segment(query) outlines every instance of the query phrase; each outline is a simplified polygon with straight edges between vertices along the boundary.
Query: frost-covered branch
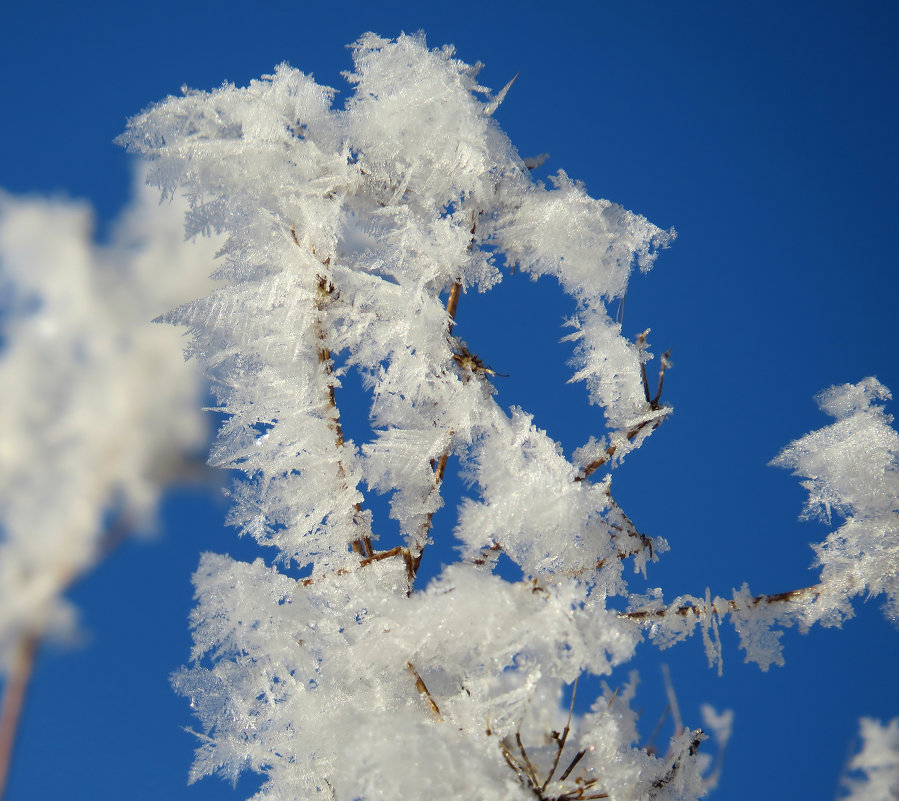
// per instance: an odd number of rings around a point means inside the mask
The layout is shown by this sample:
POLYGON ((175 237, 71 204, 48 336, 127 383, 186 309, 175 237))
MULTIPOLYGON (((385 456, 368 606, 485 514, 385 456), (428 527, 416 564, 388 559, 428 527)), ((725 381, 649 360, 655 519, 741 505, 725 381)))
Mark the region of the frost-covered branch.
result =
POLYGON ((764 670, 772 663, 783 664, 779 633, 774 627, 798 624, 804 631, 816 622, 832 626, 853 615, 851 599, 859 594, 886 596, 885 615, 896 620, 899 597, 899 437, 891 425, 892 418, 878 405, 891 398, 887 389, 872 377, 859 383, 832 387, 818 397, 818 404, 837 421, 792 443, 771 464, 794 469, 810 494, 804 517, 820 517, 829 522, 834 511, 846 521, 821 544, 814 546, 822 577, 817 585, 773 594, 751 595, 747 584, 730 599, 684 596, 666 605, 658 592, 652 600, 635 596, 624 617, 650 626, 650 636, 667 645, 693 632, 697 623, 701 626, 710 662, 720 664, 721 655, 717 637, 717 623, 729 616, 736 627, 748 660, 757 661, 764 670))
MULTIPOLYGON (((353 46, 352 92, 342 107, 334 106, 335 92, 285 64, 250 86, 172 96, 131 120, 122 142, 153 161, 149 180, 167 196, 181 189, 191 200, 187 231, 224 233, 221 289, 166 315, 191 329, 190 353, 204 362, 225 418, 210 461, 238 472, 231 523, 272 551, 252 564, 206 553, 197 572, 192 663, 173 679, 197 712, 203 728, 192 777, 255 770, 267 779, 257 798, 334 798, 675 799, 698 798, 716 776, 701 777, 700 730, 676 731, 664 758, 640 747, 631 702, 634 686, 603 692, 583 715, 559 704, 566 688, 586 673, 603 677, 632 658, 647 618, 672 641, 699 620, 711 649, 717 649, 717 619, 727 611, 754 643, 772 622, 758 611, 779 606, 739 595, 733 601, 682 599, 666 606, 659 595, 639 601, 628 588, 622 563, 632 556, 638 573, 668 548, 663 539, 644 536, 611 496, 612 475, 672 412, 660 399, 669 356, 661 358, 657 390, 649 390, 647 335, 628 341, 607 307, 622 298, 634 265, 645 271, 674 236, 637 215, 591 195, 563 172, 538 183, 492 116, 508 87, 494 96, 450 48, 428 49, 422 37, 386 39, 367 33, 353 46), (497 404, 490 369, 454 319, 462 291, 483 291, 520 276, 552 276, 577 305, 570 321, 574 376, 605 415, 605 431, 594 432, 570 458, 524 410, 497 404), (470 489, 452 531, 461 556, 424 587, 414 585, 428 544, 451 533, 433 525, 450 457, 458 457, 470 489), (372 436, 361 443, 346 437, 338 414, 342 380, 352 370, 362 375, 372 436), (368 500, 372 493, 387 493, 400 538, 390 539, 368 500), (510 582, 494 571, 501 553, 523 577, 510 582), (626 615, 607 602, 615 595, 632 603, 626 615)), ((729 718, 711 715, 711 728, 729 733, 729 718)))

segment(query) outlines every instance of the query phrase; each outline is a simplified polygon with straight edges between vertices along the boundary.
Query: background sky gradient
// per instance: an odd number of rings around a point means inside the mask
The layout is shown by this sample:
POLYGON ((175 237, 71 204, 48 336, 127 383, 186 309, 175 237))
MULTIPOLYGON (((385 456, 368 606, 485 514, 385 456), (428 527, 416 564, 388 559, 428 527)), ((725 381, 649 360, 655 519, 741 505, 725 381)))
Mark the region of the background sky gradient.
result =
MULTIPOLYGON (((423 30, 432 46, 454 43, 462 60, 486 63, 480 81, 496 90, 521 73, 496 116, 523 157, 549 152, 541 177, 563 168, 596 195, 610 199, 679 234, 649 275, 633 277, 623 325, 630 338, 649 327, 654 351, 673 350, 664 396, 676 414, 615 474, 615 498, 643 532, 667 538, 672 548, 648 574, 668 599, 682 593, 727 595, 746 580, 755 593, 778 592, 815 583, 808 543, 825 538, 827 527, 797 520, 806 494, 786 472, 765 466, 791 440, 827 423, 812 397, 827 386, 873 375, 899 393, 895 335, 899 225, 896 88, 899 84, 899 5, 893 0, 849 2, 570 2, 282 2, 51 3, 35 1, 0 5, 0 62, 4 83, 0 133, 0 187, 12 193, 61 193, 94 203, 100 239, 130 195, 131 158, 112 143, 130 115, 184 86, 209 90, 228 80, 242 86, 284 60, 343 92, 351 59, 345 46, 369 29, 386 36, 423 30)), ((128 543, 71 591, 90 639, 74 650, 42 650, 24 716, 7 801, 50 799, 201 801, 246 798, 257 784, 250 776, 235 791, 216 778, 185 786, 194 742, 181 728, 194 725, 187 702, 172 693, 167 676, 188 657, 192 572, 203 549, 254 557, 258 551, 222 527, 227 505, 214 493, 179 489, 166 496, 163 533, 152 543, 128 543)), ((700 725, 699 704, 735 709, 735 728, 720 787, 712 799, 834 798, 862 714, 887 719, 899 715, 899 634, 871 601, 841 630, 787 631, 784 665, 766 673, 744 663, 731 627, 723 627, 725 676, 708 669, 699 637, 665 652, 643 646, 637 700, 648 735, 666 705, 660 663, 668 662, 685 723, 700 725)), ((500 404, 520 404, 569 451, 601 427, 601 412, 587 406, 582 386, 566 386, 568 346, 558 344, 567 303, 554 285, 515 276, 490 295, 461 298, 457 333, 499 373, 500 404)), ((448 507, 437 517, 435 535, 449 541, 458 484, 448 484, 448 507)))

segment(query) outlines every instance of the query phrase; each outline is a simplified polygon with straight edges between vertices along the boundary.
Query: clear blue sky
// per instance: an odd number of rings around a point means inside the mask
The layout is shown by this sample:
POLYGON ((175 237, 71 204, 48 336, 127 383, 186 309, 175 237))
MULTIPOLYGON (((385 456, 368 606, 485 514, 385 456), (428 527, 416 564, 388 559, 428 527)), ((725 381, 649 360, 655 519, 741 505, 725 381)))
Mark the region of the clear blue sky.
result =
MULTIPOLYGON (((341 90, 350 59, 344 46, 368 29, 387 35, 424 29, 432 46, 454 43, 462 59, 486 63, 482 81, 495 89, 521 74, 496 116, 523 155, 552 154, 543 172, 564 169, 590 189, 679 232, 653 272, 632 282, 623 323, 630 336, 651 326, 655 350, 674 349, 665 394, 677 413, 616 476, 617 499, 643 532, 667 537, 673 549, 649 574, 670 598, 681 592, 726 594, 746 580, 755 592, 776 592, 814 583, 808 543, 827 534, 821 525, 796 521, 805 495, 788 473, 765 466, 787 442, 825 423, 811 397, 826 386, 874 375, 899 394, 895 333, 899 227, 899 162, 897 114, 899 4, 880 2, 594 2, 282 2, 51 3, 34 0, 0 5, 0 62, 5 81, 0 130, 0 187, 12 192, 63 192, 95 203, 100 235, 129 195, 129 157, 111 143, 129 115, 185 85, 206 90, 227 81, 243 84, 284 60, 341 90)), ((47 799, 234 799, 249 796, 254 782, 242 782, 237 793, 216 778, 185 787, 194 742, 180 727, 194 725, 187 704, 170 691, 167 676, 188 657, 189 578, 201 550, 253 553, 222 526, 225 503, 182 492, 167 498, 165 535, 153 544, 128 544, 72 592, 91 636, 82 649, 42 651, 22 729, 7 801, 47 799)), ((875 600, 840 630, 786 633, 786 666, 765 674, 743 663, 734 635, 724 636, 725 676, 708 670, 699 640, 660 654, 647 644, 638 701, 650 730, 664 706, 659 663, 669 662, 683 717, 697 725, 701 701, 736 710, 735 731, 717 799, 832 798, 860 715, 899 716, 899 631, 882 620, 875 600)), ((570 450, 600 424, 578 387, 547 393, 566 371, 557 325, 565 309, 552 286, 518 281, 502 289, 502 299, 462 298, 458 331, 488 363, 504 374, 499 401, 523 406, 570 450)), ((453 512, 445 511, 436 528, 447 536, 453 512)))

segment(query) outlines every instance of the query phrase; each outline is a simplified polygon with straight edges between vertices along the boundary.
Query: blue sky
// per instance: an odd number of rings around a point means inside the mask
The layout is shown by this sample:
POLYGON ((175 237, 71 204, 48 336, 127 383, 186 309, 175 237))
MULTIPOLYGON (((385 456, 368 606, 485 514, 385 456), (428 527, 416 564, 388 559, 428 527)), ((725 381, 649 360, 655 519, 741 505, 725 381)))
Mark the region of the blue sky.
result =
MULTIPOLYGON (((755 592, 777 592, 814 583, 808 543, 825 537, 825 527, 797 520, 805 494, 786 472, 765 466, 791 440, 826 423, 811 398, 824 387, 873 375, 899 393, 895 343, 899 218, 896 89, 899 84, 899 6, 894 2, 652 2, 456 3, 347 2, 342 4, 189 2, 71 4, 34 1, 0 7, 0 61, 5 79, 0 146, 0 187, 12 192, 65 193, 94 203, 100 237, 130 194, 130 158, 111 142, 131 114, 183 86, 210 89, 227 80, 241 85, 286 61, 343 91, 349 43, 369 29, 387 36, 424 29, 430 45, 455 44, 461 59, 486 63, 481 80, 496 89, 521 74, 496 116, 523 156, 551 153, 543 173, 563 169, 590 189, 679 232, 650 275, 634 277, 628 296, 623 327, 630 336, 651 327, 656 353, 671 346, 673 363, 663 395, 676 413, 616 475, 616 498, 643 532, 666 537, 673 548, 649 574, 667 593, 726 593, 747 581, 755 592)), ((7 799, 235 799, 250 795, 252 779, 234 790, 216 778, 186 787, 192 748, 190 710, 169 688, 167 678, 189 655, 190 577, 202 549, 252 555, 254 550, 221 526, 227 507, 217 498, 180 489, 165 500, 165 531, 156 542, 128 544, 71 591, 90 636, 82 648, 41 652, 22 728, 7 799)), ((862 715, 899 716, 899 631, 884 621, 874 600, 840 631, 786 632, 786 666, 764 673, 743 662, 733 634, 724 635, 725 677, 708 670, 699 640, 660 653, 645 645, 637 701, 650 730, 666 704, 659 664, 668 662, 684 719, 698 725, 700 702, 735 709, 735 729, 717 798, 832 798, 862 715)), ((458 330, 501 373, 499 402, 522 405, 570 451, 600 422, 578 387, 547 391, 568 376, 558 323, 567 309, 553 286, 519 279, 501 287, 501 300, 463 297, 458 330)), ((437 523, 447 537, 453 518, 449 509, 437 523)))

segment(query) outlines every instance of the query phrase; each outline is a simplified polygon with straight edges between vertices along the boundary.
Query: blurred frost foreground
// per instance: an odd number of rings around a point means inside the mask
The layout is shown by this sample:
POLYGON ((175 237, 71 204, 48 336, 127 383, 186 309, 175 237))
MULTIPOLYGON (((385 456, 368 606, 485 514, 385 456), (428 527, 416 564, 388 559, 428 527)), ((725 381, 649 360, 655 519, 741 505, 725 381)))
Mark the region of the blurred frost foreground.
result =
POLYGON ((150 526, 161 487, 178 476, 181 464, 204 443, 207 427, 200 414, 206 384, 178 353, 180 332, 149 321, 170 306, 208 292, 213 285, 207 277, 216 249, 212 242, 185 243, 182 227, 183 204, 158 204, 158 194, 141 187, 132 206, 118 223, 107 246, 94 245, 91 210, 83 203, 59 199, 17 198, 0 192, 0 553, 0 676, 22 659, 22 646, 48 634, 66 636, 73 631, 74 611, 61 594, 124 534, 150 526))
MULTIPOLYGON (((667 546, 641 535, 612 498, 610 474, 671 412, 646 380, 647 342, 624 340, 606 305, 622 296, 633 264, 646 271, 673 235, 607 201, 594 199, 561 171, 548 187, 537 183, 491 115, 502 99, 476 84, 477 70, 411 36, 390 41, 368 34, 354 48, 353 94, 342 109, 331 108, 333 92, 287 66, 241 90, 231 86, 169 99, 131 120, 123 142, 153 160, 149 180, 167 195, 184 188, 191 202, 187 232, 225 232, 224 288, 168 315, 193 331, 192 354, 204 361, 226 414, 211 462, 247 474, 235 487, 232 523, 276 551, 271 565, 206 554, 196 574, 193 665, 174 678, 204 725, 193 776, 254 770, 267 776, 259 799, 596 799, 696 798, 708 788, 702 731, 685 729, 657 757, 638 745, 630 687, 605 692, 581 717, 559 707, 563 690, 585 672, 601 676, 631 659, 645 632, 664 646, 700 629, 711 661, 719 662, 718 624, 730 617, 749 655, 764 667, 780 660, 778 625, 834 623, 851 614, 850 596, 881 592, 896 613, 897 438, 879 404, 890 396, 874 378, 828 391, 821 401, 837 423, 794 443, 779 459, 807 480, 811 511, 837 512, 847 522, 819 548, 822 578, 814 588, 754 597, 746 586, 731 599, 629 594, 624 562, 642 572, 667 546), (487 291, 514 269, 532 276, 553 275, 578 304, 568 338, 574 345, 575 376, 606 416, 606 433, 589 439, 570 458, 520 409, 503 410, 493 401, 492 372, 452 330, 462 291, 487 291), (426 587, 415 586, 450 454, 460 456, 472 491, 458 513, 459 558, 426 587), (345 440, 339 415, 341 376, 360 370, 370 390, 373 442, 345 440), (388 493, 403 541, 384 542, 367 506, 368 492, 388 493), (493 572, 501 553, 520 568, 524 580, 509 581, 493 572)), ((724 740, 728 718, 709 713, 705 726, 724 740)))
POLYGON ((843 780, 849 792, 846 798, 850 801, 893 801, 899 797, 899 718, 893 719, 889 725, 881 725, 878 721, 868 718, 863 718, 860 723, 861 735, 863 741, 861 751, 850 762, 849 767, 853 774, 843 780))

